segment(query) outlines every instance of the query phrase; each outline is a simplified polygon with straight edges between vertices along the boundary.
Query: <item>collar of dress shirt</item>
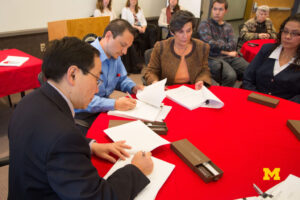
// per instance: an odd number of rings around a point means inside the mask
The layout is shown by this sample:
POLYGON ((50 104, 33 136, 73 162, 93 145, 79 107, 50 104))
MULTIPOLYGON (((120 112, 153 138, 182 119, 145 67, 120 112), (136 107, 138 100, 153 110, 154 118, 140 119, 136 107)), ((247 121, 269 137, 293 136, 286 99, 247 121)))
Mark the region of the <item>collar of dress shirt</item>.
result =
MULTIPOLYGON (((276 59, 274 60, 279 60, 279 57, 282 50, 282 45, 279 46, 274 50, 273 51, 270 55, 269 58, 276 59)), ((290 64, 294 61, 295 58, 294 57, 287 63, 290 64)))
POLYGON ((50 85, 64 98, 68 105, 71 111, 73 117, 74 119, 75 113, 74 108, 71 102, 59 89, 54 86, 51 82, 47 81, 49 85, 50 85))
POLYGON ((93 43, 92 45, 97 49, 100 51, 100 58, 101 62, 105 62, 105 60, 109 60, 109 59, 103 49, 101 45, 100 44, 101 37, 98 37, 93 43))
POLYGON ((282 49, 282 45, 279 46, 274 50, 273 51, 270 55, 269 58, 270 58, 274 59, 279 60, 279 57, 282 49))

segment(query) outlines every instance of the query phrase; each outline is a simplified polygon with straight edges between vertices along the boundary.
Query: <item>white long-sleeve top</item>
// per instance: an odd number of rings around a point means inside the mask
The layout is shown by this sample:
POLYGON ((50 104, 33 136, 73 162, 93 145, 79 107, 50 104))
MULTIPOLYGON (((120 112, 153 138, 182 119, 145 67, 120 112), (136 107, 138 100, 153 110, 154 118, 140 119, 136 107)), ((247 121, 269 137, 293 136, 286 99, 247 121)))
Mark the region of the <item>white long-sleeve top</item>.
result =
POLYGON ((110 17, 110 21, 114 20, 115 18, 116 20, 116 16, 113 10, 110 11, 109 9, 105 8, 104 7, 103 14, 99 9, 95 9, 94 14, 93 16, 95 17, 108 16, 110 17))
MULTIPOLYGON (((125 7, 122 9, 122 13, 121 18, 128 21, 131 25, 134 25, 135 19, 134 21, 134 16, 129 7, 125 7)), ((142 9, 139 9, 137 14, 136 12, 137 19, 139 23, 140 21, 141 26, 143 27, 147 26, 147 22, 143 13, 142 9)))

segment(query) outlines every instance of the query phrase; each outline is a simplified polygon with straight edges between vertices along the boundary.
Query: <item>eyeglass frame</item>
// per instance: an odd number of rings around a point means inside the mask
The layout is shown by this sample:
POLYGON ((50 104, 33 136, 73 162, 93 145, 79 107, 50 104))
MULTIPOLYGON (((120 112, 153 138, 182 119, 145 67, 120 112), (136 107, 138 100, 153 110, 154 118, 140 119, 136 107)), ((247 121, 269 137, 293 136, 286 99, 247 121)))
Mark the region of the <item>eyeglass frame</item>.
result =
POLYGON ((99 77, 89 71, 86 71, 86 72, 94 77, 97 81, 97 86, 99 87, 103 82, 103 80, 99 77))
POLYGON ((292 32, 291 32, 287 30, 282 29, 282 34, 286 34, 284 35, 290 34, 291 38, 298 37, 296 36, 300 36, 300 33, 292 32))

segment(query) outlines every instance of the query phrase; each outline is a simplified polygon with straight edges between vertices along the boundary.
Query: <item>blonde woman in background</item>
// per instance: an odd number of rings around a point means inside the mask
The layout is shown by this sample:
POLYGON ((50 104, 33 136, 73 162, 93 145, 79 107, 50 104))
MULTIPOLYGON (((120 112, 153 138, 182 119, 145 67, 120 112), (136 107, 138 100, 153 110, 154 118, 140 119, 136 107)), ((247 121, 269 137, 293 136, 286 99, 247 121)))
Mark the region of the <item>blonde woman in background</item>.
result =
POLYGON ((104 16, 108 16, 110 17, 110 21, 114 20, 115 18, 116 20, 116 16, 114 12, 111 7, 112 1, 113 0, 97 0, 96 7, 95 12, 94 10, 94 15, 92 16, 97 17, 104 16))

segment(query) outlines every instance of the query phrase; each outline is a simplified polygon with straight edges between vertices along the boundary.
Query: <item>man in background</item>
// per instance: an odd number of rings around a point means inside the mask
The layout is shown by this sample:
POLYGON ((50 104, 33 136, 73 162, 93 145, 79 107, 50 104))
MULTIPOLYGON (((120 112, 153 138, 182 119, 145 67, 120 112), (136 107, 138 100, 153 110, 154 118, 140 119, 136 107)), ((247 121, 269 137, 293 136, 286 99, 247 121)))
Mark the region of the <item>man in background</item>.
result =
POLYGON ((236 81, 237 80, 242 80, 243 74, 249 63, 242 58, 238 56, 238 52, 236 50, 236 42, 234 38, 234 34, 232 26, 228 23, 224 21, 224 17, 227 12, 228 4, 226 0, 214 0, 212 6, 211 12, 212 14, 211 18, 200 23, 198 32, 200 39, 209 44, 210 46, 210 56, 215 59, 209 59, 208 62, 213 79, 218 82, 223 81, 221 85, 233 87, 236 81), (221 81, 219 77, 219 73, 221 66, 220 62, 224 63, 223 64, 222 79, 221 81))

